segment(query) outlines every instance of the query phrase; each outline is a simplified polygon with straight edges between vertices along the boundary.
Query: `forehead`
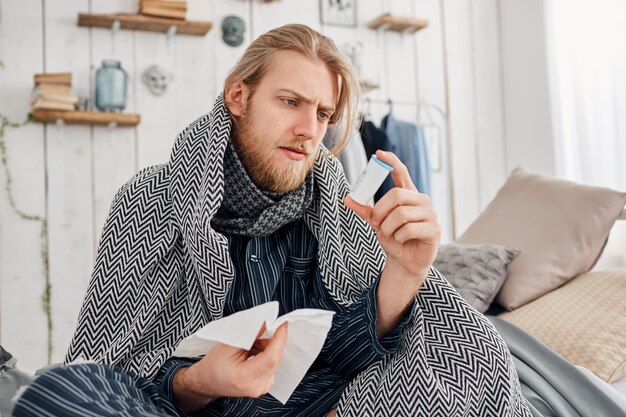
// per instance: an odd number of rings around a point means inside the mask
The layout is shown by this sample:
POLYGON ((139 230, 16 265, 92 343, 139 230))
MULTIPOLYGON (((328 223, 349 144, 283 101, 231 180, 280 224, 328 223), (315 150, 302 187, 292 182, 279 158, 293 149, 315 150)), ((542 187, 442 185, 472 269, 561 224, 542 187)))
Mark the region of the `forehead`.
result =
POLYGON ((324 62, 311 60, 299 52, 290 50, 279 50, 274 53, 271 58, 265 74, 260 84, 266 88, 272 90, 286 89, 296 91, 310 98, 318 100, 324 105, 333 106, 337 103, 338 85, 338 75, 330 70, 324 62))

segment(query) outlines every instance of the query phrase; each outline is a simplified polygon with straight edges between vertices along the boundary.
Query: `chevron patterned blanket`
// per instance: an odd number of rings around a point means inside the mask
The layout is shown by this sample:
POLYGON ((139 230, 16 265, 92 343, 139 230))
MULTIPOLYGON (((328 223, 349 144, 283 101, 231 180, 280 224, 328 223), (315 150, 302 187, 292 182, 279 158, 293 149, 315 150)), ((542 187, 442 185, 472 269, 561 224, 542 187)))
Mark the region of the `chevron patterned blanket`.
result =
MULTIPOLYGON (((66 357, 66 363, 82 358, 112 364, 151 378, 168 358, 181 340, 210 321, 221 317, 225 298, 234 275, 226 238, 212 229, 209 225, 223 198, 223 156, 230 137, 231 119, 220 96, 212 112, 194 122, 178 135, 169 163, 142 170, 117 192, 105 224, 92 277, 79 317, 78 325, 66 357)), ((466 416, 530 416, 521 393, 515 368, 506 346, 490 322, 470 307, 435 269, 431 270, 417 298, 419 307, 412 327, 407 331, 397 352, 360 373, 344 393, 338 406, 338 414, 345 416, 381 415, 466 416)), ((343 305, 351 305, 379 274, 384 265, 385 255, 370 227, 342 203, 349 189, 339 162, 321 151, 314 168, 315 196, 303 219, 319 241, 318 263, 324 283, 332 297, 343 305)))

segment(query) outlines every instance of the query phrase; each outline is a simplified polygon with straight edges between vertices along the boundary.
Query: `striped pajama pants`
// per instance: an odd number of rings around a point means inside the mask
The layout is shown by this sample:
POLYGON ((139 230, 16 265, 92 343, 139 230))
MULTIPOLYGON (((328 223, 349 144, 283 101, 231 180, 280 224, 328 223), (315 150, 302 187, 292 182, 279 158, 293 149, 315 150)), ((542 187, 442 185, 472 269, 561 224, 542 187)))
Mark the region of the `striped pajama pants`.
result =
POLYGON ((54 368, 37 377, 29 388, 22 395, 13 409, 12 416, 19 417, 28 416, 49 417, 123 416, 160 417, 179 415, 178 411, 156 384, 144 378, 124 372, 112 366, 95 364, 81 364, 54 368))
MULTIPOLYGON (((15 405, 12 415, 16 417, 33 416, 41 417, 116 416, 153 417, 187 415, 178 410, 156 384, 146 379, 124 371, 119 368, 101 364, 81 364, 54 368, 37 377, 15 405)), ((340 382, 326 384, 326 390, 334 393, 330 395, 324 395, 301 406, 283 408, 275 410, 272 404, 278 404, 273 398, 269 401, 260 399, 256 401, 247 398, 231 399, 241 404, 237 408, 237 416, 278 415, 282 417, 307 416, 326 416, 329 410, 334 407, 347 382, 340 382)), ((223 405, 218 401, 195 413, 194 416, 219 417, 223 415, 223 405)), ((320 380, 325 378, 324 372, 314 377, 320 380)))

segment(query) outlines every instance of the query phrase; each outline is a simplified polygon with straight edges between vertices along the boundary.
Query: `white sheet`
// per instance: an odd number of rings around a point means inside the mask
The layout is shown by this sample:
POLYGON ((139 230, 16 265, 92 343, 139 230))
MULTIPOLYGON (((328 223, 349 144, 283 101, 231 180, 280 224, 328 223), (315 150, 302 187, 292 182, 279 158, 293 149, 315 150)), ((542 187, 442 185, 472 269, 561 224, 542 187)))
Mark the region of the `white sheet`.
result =
POLYGON ((614 389, 621 393, 625 398, 626 396, 626 376, 610 384, 609 385, 614 389))
POLYGON ((592 383, 601 389, 617 403, 626 410, 626 378, 623 378, 617 381, 612 384, 609 384, 599 378, 589 370, 581 366, 575 366, 580 369, 590 380, 592 383))

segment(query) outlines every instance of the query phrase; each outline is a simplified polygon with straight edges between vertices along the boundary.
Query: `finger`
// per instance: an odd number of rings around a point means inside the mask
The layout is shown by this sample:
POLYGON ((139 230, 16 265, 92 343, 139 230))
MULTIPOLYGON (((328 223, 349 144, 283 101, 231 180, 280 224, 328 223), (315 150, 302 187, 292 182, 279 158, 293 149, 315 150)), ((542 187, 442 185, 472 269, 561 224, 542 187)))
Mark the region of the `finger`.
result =
POLYGON ((409 223, 397 229, 393 235, 394 240, 402 244, 411 240, 417 240, 425 244, 438 245, 440 233, 440 228, 438 224, 431 222, 420 222, 418 223, 409 223))
POLYGON ((257 377, 264 376, 275 371, 282 357, 287 339, 287 323, 285 322, 277 329, 274 335, 270 340, 270 342, 264 350, 245 363, 246 366, 253 377, 257 377))
POLYGON ((271 349, 273 351, 269 352, 272 354, 276 352, 282 355, 282 352, 286 343, 288 336, 288 322, 285 322, 279 326, 275 332, 271 340, 266 349, 266 351, 271 349))
POLYGON ((257 335, 255 340, 259 340, 261 336, 262 336, 266 329, 266 325, 264 321, 257 335))
POLYGON ((206 363, 210 363, 215 356, 228 358, 236 362, 242 362, 246 361, 249 356, 249 352, 247 350, 220 343, 215 346, 209 350, 205 356, 200 360, 206 363))
POLYGON ((269 344, 271 341, 271 339, 257 339, 254 343, 250 351, 253 355, 256 355, 266 349, 269 344))
POLYGON ((380 224, 384 221, 395 208, 402 206, 418 206, 433 207, 427 194, 421 194, 415 191, 401 188, 394 188, 385 194, 376 204, 373 209, 371 216, 371 223, 374 228, 378 228, 380 224))
POLYGON ((358 203, 350 196, 346 196, 344 200, 344 204, 349 208, 354 211, 357 215, 370 224, 372 211, 373 210, 371 206, 367 205, 362 205, 358 203))
POLYGON ((256 355, 262 351, 269 342, 269 338, 261 339, 261 337, 265 331, 266 329, 266 324, 267 323, 263 322, 254 342, 253 345, 249 351, 250 354, 255 355, 256 355))
POLYGON ((413 183, 411 179, 407 168, 397 156, 392 152, 377 150, 376 155, 381 161, 386 163, 390 165, 394 168, 391 174, 394 184, 398 187, 412 190, 417 191, 417 189, 413 183))
POLYGON ((387 237, 392 237, 401 228, 412 223, 429 222, 436 222, 436 213, 430 208, 415 206, 400 206, 402 207, 397 207, 390 213, 380 225, 379 230, 382 236, 387 237))
POLYGON ((263 351, 259 354, 269 357, 267 358, 274 358, 281 359, 287 339, 288 331, 288 323, 286 322, 279 326, 263 351))

